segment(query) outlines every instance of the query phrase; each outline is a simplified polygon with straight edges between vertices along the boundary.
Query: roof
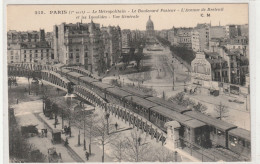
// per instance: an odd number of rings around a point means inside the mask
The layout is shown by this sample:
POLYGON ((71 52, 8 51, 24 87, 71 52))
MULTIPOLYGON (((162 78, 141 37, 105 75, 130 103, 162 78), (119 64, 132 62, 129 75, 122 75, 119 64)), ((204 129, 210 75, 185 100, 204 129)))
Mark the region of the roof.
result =
POLYGON ((170 102, 157 97, 148 97, 145 99, 153 102, 157 104, 159 104, 170 109, 178 112, 182 112, 187 111, 187 108, 184 107, 179 105, 178 104, 174 102, 170 102))
POLYGON ((143 98, 150 97, 152 96, 150 95, 149 95, 141 91, 134 88, 132 88, 127 86, 123 86, 121 89, 125 91, 134 95, 136 95, 143 98))
POLYGON ((158 106, 158 105, 152 102, 137 96, 127 96, 125 99, 132 102, 136 104, 144 107, 148 109, 149 108, 156 106, 158 106))
POLYGON ((97 81, 95 81, 91 84, 93 85, 100 88, 104 89, 108 88, 112 88, 113 86, 108 84, 97 81))
POLYGON ((230 129, 229 134, 234 135, 241 138, 245 138, 247 140, 251 141, 251 136, 250 138, 251 134, 250 136, 250 131, 240 128, 236 128, 231 130, 230 129))
POLYGON ((200 121, 195 119, 191 119, 191 120, 185 122, 184 124, 189 127, 194 128, 196 128, 201 127, 206 125, 206 124, 200 121))
POLYGON ((124 91, 123 90, 116 87, 112 88, 108 88, 107 91, 117 96, 124 97, 132 95, 132 94, 129 93, 124 91))
POLYGON ((189 112, 185 112, 184 114, 193 118, 201 121, 209 125, 213 126, 217 128, 225 131, 236 127, 235 125, 228 123, 225 122, 221 120, 216 119, 210 116, 208 116, 204 114, 198 112, 192 111, 187 111, 189 112))
POLYGON ((183 124, 185 124, 184 122, 192 119, 191 117, 181 114, 175 111, 173 111, 168 108, 161 106, 154 106, 156 107, 152 107, 151 110, 152 110, 167 117, 177 121, 183 124))
POLYGON ((76 77, 76 78, 84 76, 85 75, 80 74, 76 72, 70 72, 67 74, 75 77, 76 77))
POLYGON ((27 42, 21 43, 21 49, 25 49, 40 48, 51 48, 51 47, 47 41, 40 41, 38 42, 27 42))
POLYGON ((86 76, 83 77, 80 77, 80 79, 89 83, 96 82, 98 81, 94 79, 86 76))
POLYGON ((61 72, 63 73, 67 73, 72 71, 64 68, 61 68, 61 72))
POLYGON ((61 133, 63 131, 59 129, 53 129, 52 132, 55 133, 61 133))

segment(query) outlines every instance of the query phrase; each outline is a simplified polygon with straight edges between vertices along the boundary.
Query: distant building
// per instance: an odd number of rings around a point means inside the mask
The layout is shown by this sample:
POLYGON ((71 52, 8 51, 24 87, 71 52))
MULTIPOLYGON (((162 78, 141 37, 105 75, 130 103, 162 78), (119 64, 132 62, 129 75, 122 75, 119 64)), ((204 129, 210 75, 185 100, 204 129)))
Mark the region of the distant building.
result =
POLYGON ((21 45, 18 43, 9 43, 7 49, 7 62, 10 63, 15 63, 23 61, 21 59, 21 45))
POLYGON ((241 35, 239 36, 244 36, 249 37, 249 28, 248 24, 244 24, 246 25, 240 25, 240 26, 241 35))
POLYGON ((149 16, 149 18, 146 24, 146 37, 150 38, 148 37, 154 37, 155 36, 154 25, 152 19, 151 21, 151 16, 149 16))
POLYGON ((226 33, 226 37, 231 39, 237 37, 238 35, 238 33, 236 25, 226 25, 225 28, 226 33))
POLYGON ((239 51, 242 55, 248 58, 249 58, 249 49, 248 38, 245 36, 237 36, 236 38, 230 39, 230 41, 231 42, 227 43, 226 48, 229 50, 235 50, 239 51))
POLYGON ((179 28, 177 31, 177 42, 179 46, 186 47, 188 49, 192 49, 191 34, 192 28, 179 28))
POLYGON ((194 28, 191 33, 192 37, 191 38, 192 46, 192 50, 196 52, 203 51, 204 51, 204 50, 209 48, 209 31, 210 25, 208 24, 198 24, 197 27, 194 28))
POLYGON ((209 29, 209 36, 210 40, 212 38, 225 38, 226 36, 226 34, 225 27, 221 26, 211 26, 209 29))
POLYGON ((178 43, 177 29, 173 27, 173 28, 168 31, 168 40, 171 44, 172 45, 177 45, 178 43))
POLYGON ((102 37, 104 46, 105 62, 108 68, 113 64, 118 62, 121 55, 122 46, 121 37, 121 30, 119 26, 115 27, 116 26, 109 26, 107 27, 102 27, 101 29, 102 33, 102 37))
POLYGON ((132 34, 131 36, 131 30, 129 29, 123 29, 121 33, 122 37, 122 48, 130 48, 132 45, 132 36, 131 38, 132 34))

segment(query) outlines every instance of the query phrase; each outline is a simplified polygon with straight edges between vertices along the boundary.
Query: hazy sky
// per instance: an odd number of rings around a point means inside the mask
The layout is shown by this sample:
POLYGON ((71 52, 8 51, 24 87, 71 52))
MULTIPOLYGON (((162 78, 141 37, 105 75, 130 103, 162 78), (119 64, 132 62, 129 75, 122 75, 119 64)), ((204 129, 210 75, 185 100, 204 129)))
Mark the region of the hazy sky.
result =
POLYGON ((118 25, 123 29, 133 29, 145 30, 146 23, 150 14, 155 30, 168 29, 172 28, 173 26, 178 27, 194 27, 198 23, 208 23, 211 21, 211 25, 218 25, 220 20, 221 25, 232 24, 248 24, 248 4, 159 4, 155 5, 8 5, 7 10, 7 30, 15 30, 19 31, 36 30, 43 28, 47 31, 52 31, 55 24, 59 24, 63 22, 70 23, 80 22, 83 15, 82 23, 87 23, 91 21, 90 16, 99 16, 99 18, 93 18, 94 22, 105 26, 112 25, 118 25), (125 13, 99 13, 99 10, 113 11, 117 9, 125 13), (138 18, 122 18, 122 15, 138 16, 138 18), (207 11, 209 7, 210 8, 215 11, 207 11), (201 11, 204 7, 206 11, 201 11), (210 14, 210 17, 209 17, 205 14, 210 14), (36 12, 41 14, 35 14, 36 12), (114 16, 120 16, 119 18, 114 16))

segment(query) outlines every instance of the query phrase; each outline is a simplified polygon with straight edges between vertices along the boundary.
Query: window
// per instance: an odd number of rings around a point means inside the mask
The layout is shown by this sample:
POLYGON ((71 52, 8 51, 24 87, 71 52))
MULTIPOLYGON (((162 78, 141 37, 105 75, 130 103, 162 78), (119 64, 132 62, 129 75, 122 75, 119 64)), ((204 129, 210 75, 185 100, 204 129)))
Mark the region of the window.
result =
POLYGON ((35 50, 35 53, 39 52, 37 51, 39 50, 35 50))
POLYGON ((220 130, 217 130, 217 135, 222 136, 220 135, 224 135, 224 132, 220 130))
POLYGON ((41 52, 43 52, 43 49, 41 49, 41 52))
POLYGON ((24 50, 24 53, 26 53, 26 50, 24 50))
POLYGON ((24 58, 26 58, 26 54, 25 53, 24 58))
POLYGON ((13 56, 11 56, 11 60, 13 60, 13 56))
POLYGON ((32 54, 30 54, 30 58, 32 58, 32 54))
POLYGON ((76 58, 79 58, 79 53, 76 53, 76 58))
POLYGON ((46 52, 49 52, 49 49, 46 49, 46 52))
POLYGON ((85 53, 85 57, 88 57, 88 53, 86 51, 85 53))
POLYGON ((38 56, 38 54, 35 54, 36 59, 38 56))
POLYGON ((24 59, 24 62, 26 62, 26 59, 24 59))
POLYGON ((33 50, 30 50, 30 54, 32 51, 33 50))
POLYGON ((73 58, 73 53, 70 53, 70 58, 73 58))

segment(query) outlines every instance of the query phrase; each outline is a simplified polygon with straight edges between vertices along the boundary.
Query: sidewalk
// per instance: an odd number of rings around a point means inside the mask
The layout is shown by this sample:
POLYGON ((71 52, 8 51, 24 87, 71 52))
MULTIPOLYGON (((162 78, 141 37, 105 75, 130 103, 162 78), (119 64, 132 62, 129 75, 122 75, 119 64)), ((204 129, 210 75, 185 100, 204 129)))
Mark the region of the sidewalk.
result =
MULTIPOLYGON (((80 141, 81 145, 79 147, 78 144, 78 137, 79 131, 77 128, 73 127, 71 127, 71 129, 72 137, 67 136, 68 138, 69 145, 74 152, 83 160, 86 162, 97 162, 102 162, 102 149, 97 145, 92 143, 91 146, 91 150, 92 154, 90 156, 88 161, 87 160, 85 156, 85 152, 83 149, 83 138, 84 134, 82 130, 80 133, 80 141)), ((40 113, 39 115, 44 121, 47 124, 52 128, 55 129, 54 126, 54 119, 52 119, 50 120, 49 118, 45 117, 43 113, 40 113)), ((114 160, 105 153, 105 162, 114 162, 114 160)), ((59 123, 60 124, 56 125, 56 129, 62 129, 61 118, 62 117, 58 117, 59 123)), ((87 137, 86 136, 86 146, 88 152, 88 150, 89 141, 87 137)), ((62 139, 65 140, 66 138, 65 134, 62 134, 62 139)), ((68 123, 65 119, 63 124, 68 126, 68 123)))

